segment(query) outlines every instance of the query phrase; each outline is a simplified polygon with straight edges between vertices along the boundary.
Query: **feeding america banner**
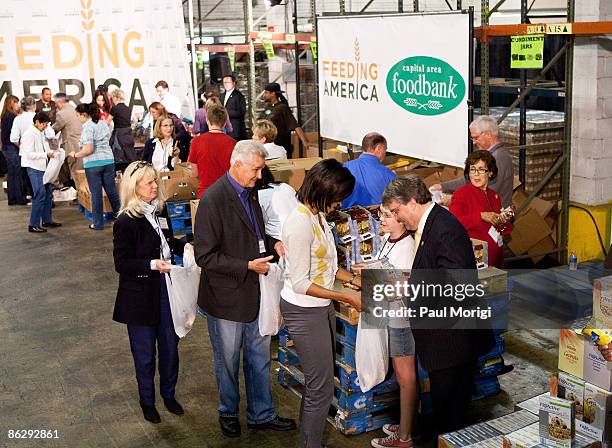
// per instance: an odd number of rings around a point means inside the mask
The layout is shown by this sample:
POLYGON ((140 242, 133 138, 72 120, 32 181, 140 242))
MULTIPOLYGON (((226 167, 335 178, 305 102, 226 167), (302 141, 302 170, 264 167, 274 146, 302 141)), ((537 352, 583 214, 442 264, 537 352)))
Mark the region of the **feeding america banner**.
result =
POLYGON ((20 97, 28 95, 38 96, 44 86, 49 86, 53 93, 61 91, 69 95, 74 103, 89 102, 96 87, 105 83, 110 90, 119 87, 126 93, 126 103, 137 112, 156 99, 154 85, 160 80, 168 81, 170 92, 182 100, 184 116, 193 116, 193 99, 187 55, 182 3, 176 0, 54 0, 50 2, 35 0, 9 0, 0 3, 0 103, 10 94, 20 97))
POLYGON ((458 12, 449 14, 324 17, 318 18, 318 57, 320 128, 322 136, 358 145, 367 132, 378 131, 387 138, 389 151, 396 153, 455 166, 463 166, 468 152, 468 99, 470 60, 470 26, 468 14, 458 12))

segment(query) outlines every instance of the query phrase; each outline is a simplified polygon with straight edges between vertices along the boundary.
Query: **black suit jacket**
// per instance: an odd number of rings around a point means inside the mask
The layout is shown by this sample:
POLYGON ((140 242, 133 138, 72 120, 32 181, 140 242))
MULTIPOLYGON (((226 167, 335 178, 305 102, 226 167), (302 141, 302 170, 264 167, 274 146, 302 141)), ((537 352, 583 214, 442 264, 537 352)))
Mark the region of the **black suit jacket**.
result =
MULTIPOLYGON (((141 156, 142 160, 152 164, 152 158, 156 145, 155 138, 151 138, 146 142, 141 156)), ((167 160, 166 167, 171 171, 175 169, 172 165, 172 161, 173 157, 170 155, 167 160)))
MULTIPOLYGON (((119 274, 119 285, 114 310, 113 319, 118 322, 129 324, 153 326, 159 324, 160 294, 160 271, 150 269, 150 260, 160 258, 161 239, 158 234, 146 218, 133 218, 123 212, 118 217, 113 226, 113 252, 115 269, 119 274)), ((167 216, 166 210, 160 215, 167 219, 169 230, 161 229, 172 253, 182 256, 185 242, 172 237, 171 223, 167 216)))
MULTIPOLYGON (((194 245, 197 264, 202 268, 199 290, 198 304, 207 313, 215 317, 236 322, 250 322, 257 318, 259 310, 259 277, 257 273, 247 269, 248 261, 264 256, 259 253, 258 238, 249 218, 236 192, 225 174, 204 192, 199 204, 195 222, 194 245)), ((261 231, 265 231, 263 217, 256 193, 252 192, 250 202, 261 231)), ((279 241, 264 234, 264 241, 268 255, 274 255, 274 244, 279 241)))
MULTIPOLYGON (((246 109, 246 101, 244 95, 235 88, 230 95, 225 105, 233 130, 229 135, 237 141, 246 139, 246 127, 245 123, 246 109)), ((225 102, 226 91, 220 95, 220 100, 222 104, 225 102)))
MULTIPOLYGON (((476 264, 470 239, 462 224, 446 209, 436 204, 427 218, 413 264, 413 278, 419 279, 419 270, 424 270, 421 275, 427 277, 426 282, 431 281, 430 272, 437 270, 442 274, 453 275, 453 270, 462 269, 455 274, 465 277, 464 281, 472 283, 477 281, 476 264)), ((489 330, 439 330, 415 328, 413 331, 417 353, 426 370, 430 372, 453 367, 472 362, 479 356, 489 351, 494 345, 493 333, 489 330)), ((448 278, 439 281, 447 282, 448 278)))

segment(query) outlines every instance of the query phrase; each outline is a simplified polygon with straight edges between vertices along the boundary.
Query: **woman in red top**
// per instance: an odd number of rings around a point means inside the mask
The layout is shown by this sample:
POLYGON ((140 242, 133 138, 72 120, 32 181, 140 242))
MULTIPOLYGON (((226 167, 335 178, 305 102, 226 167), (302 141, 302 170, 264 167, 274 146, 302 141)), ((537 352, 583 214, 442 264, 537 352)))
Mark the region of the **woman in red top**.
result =
POLYGON ((464 226, 471 238, 482 240, 488 242, 488 265, 499 268, 503 266, 502 236, 507 235, 512 231, 512 226, 501 213, 501 201, 497 193, 488 187, 489 182, 496 177, 498 171, 495 159, 489 152, 479 150, 471 153, 466 160, 464 174, 469 183, 455 191, 453 195, 450 210, 464 226))
POLYGON ((112 103, 108 91, 101 88, 103 86, 99 86, 94 95, 94 99, 100 111, 100 119, 103 119, 108 125, 112 119, 110 116, 110 111, 112 107, 112 103))

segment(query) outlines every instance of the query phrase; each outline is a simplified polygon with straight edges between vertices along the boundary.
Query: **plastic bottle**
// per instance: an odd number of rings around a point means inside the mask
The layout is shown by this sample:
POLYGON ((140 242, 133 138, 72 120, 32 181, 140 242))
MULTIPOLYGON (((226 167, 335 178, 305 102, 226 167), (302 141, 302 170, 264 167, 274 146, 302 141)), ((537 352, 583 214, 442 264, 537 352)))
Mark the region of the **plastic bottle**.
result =
POLYGON ((576 254, 572 251, 569 258, 569 269, 572 270, 577 270, 578 268, 578 262, 576 254))

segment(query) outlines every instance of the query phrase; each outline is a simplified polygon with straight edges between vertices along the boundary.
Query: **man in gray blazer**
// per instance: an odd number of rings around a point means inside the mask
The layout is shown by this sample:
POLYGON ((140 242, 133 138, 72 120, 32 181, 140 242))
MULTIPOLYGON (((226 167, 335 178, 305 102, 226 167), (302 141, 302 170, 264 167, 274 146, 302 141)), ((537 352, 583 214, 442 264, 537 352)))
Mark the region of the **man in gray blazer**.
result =
POLYGON ((240 356, 242 351, 245 383, 247 394, 247 421, 249 429, 269 429, 279 431, 293 430, 296 426, 294 420, 277 416, 272 399, 270 385, 270 336, 260 336, 258 321, 260 293, 259 275, 268 273, 268 262, 283 252, 282 243, 266 234, 262 211, 253 188, 265 165, 266 151, 262 144, 253 140, 242 140, 236 144, 231 156, 229 171, 206 190, 200 201, 196 217, 194 240, 196 262, 202 268, 198 300, 199 306, 206 312, 209 334, 214 355, 215 372, 219 391, 219 421, 222 433, 228 437, 239 437, 241 433, 239 418, 239 404, 240 400, 239 379, 240 356))
MULTIPOLYGON (((472 140, 479 150, 485 150, 490 152, 495 158, 498 169, 498 173, 495 179, 489 182, 489 186, 500 195, 502 207, 506 207, 512 204, 514 170, 512 157, 499 140, 499 128, 496 120, 489 116, 480 116, 471 123, 469 128, 470 134, 472 140)), ((461 178, 431 186, 432 190, 448 192, 453 192, 462 186, 466 184, 467 181, 463 175, 461 178)), ((448 204, 445 203, 441 205, 449 205, 451 200, 448 200, 448 204)))
MULTIPOLYGON (((79 143, 82 130, 82 123, 77 119, 75 108, 69 102, 66 94, 61 92, 54 95, 54 99, 56 107, 56 116, 55 121, 52 127, 56 134, 60 134, 60 146, 64 149, 67 154, 73 151, 77 153, 80 149, 79 143)), ((70 172, 70 177, 75 181, 75 171, 83 169, 83 158, 66 157, 65 163, 68 167, 70 172)))

